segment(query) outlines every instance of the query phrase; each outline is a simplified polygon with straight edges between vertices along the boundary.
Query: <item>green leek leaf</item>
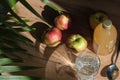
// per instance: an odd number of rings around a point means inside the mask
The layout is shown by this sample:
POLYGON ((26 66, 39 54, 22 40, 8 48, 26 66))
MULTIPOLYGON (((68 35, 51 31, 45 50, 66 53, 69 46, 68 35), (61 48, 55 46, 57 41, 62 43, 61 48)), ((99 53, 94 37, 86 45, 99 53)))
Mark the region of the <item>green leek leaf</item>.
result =
POLYGON ((4 65, 9 64, 16 62, 24 62, 20 59, 12 58, 0 58, 0 65, 4 65))
POLYGON ((11 7, 15 6, 16 2, 16 0, 8 0, 9 3, 11 7))
POLYGON ((25 37, 21 35, 16 31, 11 30, 7 29, 2 29, 0 33, 0 37, 13 40, 13 41, 22 42, 28 45, 32 45, 32 41, 25 37))
POLYGON ((48 0, 42 0, 42 2, 43 2, 48 6, 55 10, 56 11, 60 14, 63 12, 59 9, 48 0))
POLYGON ((0 73, 9 72, 15 72, 25 70, 38 69, 38 67, 25 66, 0 66, 0 73))
POLYGON ((20 51, 19 52, 21 51, 26 52, 26 50, 18 48, 11 48, 7 47, 4 47, 0 48, 0 54, 8 53, 12 53, 20 51))
POLYGON ((45 22, 47 22, 45 23, 49 25, 47 21, 42 17, 44 16, 42 16, 34 9, 32 7, 26 0, 19 0, 25 7, 35 15, 45 22))
POLYGON ((21 28, 12 28, 15 30, 19 32, 27 32, 32 31, 37 29, 30 27, 23 27, 21 28))
POLYGON ((46 79, 39 78, 28 76, 0 76, 0 80, 44 80, 46 79))
POLYGON ((13 40, 10 40, 9 38, 9 40, 2 37, 1 36, 0 43, 0 47, 3 46, 7 45, 8 46, 9 46, 13 48, 20 48, 23 49, 17 44, 19 43, 13 40))
POLYGON ((7 1, 3 1, 3 2, 5 5, 5 6, 11 14, 13 16, 19 21, 25 25, 28 26, 16 13, 12 10, 8 2, 7 1))

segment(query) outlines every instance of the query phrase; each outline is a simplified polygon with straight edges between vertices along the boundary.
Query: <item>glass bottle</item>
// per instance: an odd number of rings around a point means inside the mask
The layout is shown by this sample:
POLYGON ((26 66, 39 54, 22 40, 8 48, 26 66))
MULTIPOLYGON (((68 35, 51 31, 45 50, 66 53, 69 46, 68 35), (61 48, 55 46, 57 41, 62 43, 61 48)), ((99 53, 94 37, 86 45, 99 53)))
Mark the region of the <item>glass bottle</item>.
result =
POLYGON ((113 25, 111 20, 107 19, 105 20, 96 27, 94 31, 93 38, 93 48, 96 54, 97 53, 99 55, 107 55, 114 52, 115 48, 115 44, 117 39, 117 31, 114 25, 113 25))

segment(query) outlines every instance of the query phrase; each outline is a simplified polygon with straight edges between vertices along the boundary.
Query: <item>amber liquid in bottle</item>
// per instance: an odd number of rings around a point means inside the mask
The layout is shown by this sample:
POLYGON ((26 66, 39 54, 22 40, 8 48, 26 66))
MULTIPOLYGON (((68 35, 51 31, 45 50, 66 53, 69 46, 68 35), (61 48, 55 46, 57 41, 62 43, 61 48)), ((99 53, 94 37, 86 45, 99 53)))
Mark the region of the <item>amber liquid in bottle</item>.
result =
POLYGON ((95 28, 93 38, 93 48, 95 52, 99 55, 107 55, 114 52, 115 48, 115 44, 117 39, 117 31, 114 25, 111 24, 113 23, 109 20, 105 20, 105 21, 102 22, 104 23, 101 23, 95 28))

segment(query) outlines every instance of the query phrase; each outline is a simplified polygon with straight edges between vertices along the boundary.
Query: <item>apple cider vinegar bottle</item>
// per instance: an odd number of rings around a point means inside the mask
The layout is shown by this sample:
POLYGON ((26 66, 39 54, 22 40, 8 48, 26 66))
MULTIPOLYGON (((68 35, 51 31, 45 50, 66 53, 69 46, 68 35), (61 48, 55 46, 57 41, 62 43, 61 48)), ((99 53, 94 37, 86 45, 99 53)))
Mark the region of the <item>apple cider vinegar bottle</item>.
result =
POLYGON ((113 25, 111 20, 107 19, 105 20, 101 23, 98 25, 97 26, 94 31, 93 38, 93 48, 96 54, 97 53, 99 55, 107 55, 114 52, 115 48, 115 44, 117 39, 117 31, 114 25, 113 25))

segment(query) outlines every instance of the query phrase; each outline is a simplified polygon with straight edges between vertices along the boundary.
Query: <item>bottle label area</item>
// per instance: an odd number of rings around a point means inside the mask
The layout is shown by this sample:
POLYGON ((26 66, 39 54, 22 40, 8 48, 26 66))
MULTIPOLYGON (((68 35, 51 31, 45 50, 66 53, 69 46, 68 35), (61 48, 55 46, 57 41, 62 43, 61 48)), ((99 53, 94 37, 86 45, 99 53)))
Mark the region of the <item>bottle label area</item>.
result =
POLYGON ((102 45, 97 44, 94 40, 93 44, 93 48, 95 53, 99 55, 105 55, 113 53, 115 49, 115 44, 113 40, 109 41, 108 43, 100 44, 102 45))

